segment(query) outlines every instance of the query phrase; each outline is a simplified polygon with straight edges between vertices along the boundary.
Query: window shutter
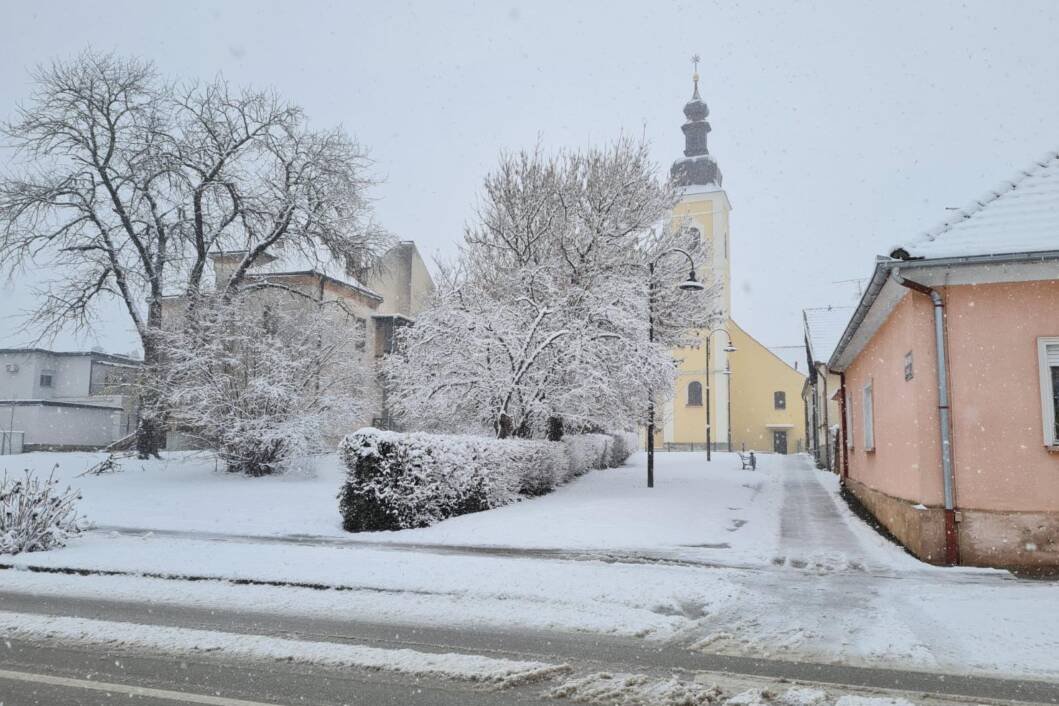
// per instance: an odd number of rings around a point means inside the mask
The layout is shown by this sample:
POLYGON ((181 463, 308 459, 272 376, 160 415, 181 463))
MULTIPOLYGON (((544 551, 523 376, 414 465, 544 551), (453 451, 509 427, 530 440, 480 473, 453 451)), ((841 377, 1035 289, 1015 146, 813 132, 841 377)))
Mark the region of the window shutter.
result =
POLYGON ((1046 344, 1045 351, 1046 364, 1050 367, 1059 367, 1059 344, 1046 344))

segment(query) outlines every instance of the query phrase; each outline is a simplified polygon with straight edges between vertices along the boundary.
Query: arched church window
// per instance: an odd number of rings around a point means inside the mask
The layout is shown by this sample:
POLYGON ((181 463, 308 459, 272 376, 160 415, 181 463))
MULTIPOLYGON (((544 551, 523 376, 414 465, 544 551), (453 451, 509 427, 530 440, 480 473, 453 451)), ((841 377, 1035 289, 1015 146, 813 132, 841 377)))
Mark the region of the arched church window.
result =
POLYGON ((689 383, 687 391, 687 404, 690 406, 702 406, 702 384, 696 380, 689 383))

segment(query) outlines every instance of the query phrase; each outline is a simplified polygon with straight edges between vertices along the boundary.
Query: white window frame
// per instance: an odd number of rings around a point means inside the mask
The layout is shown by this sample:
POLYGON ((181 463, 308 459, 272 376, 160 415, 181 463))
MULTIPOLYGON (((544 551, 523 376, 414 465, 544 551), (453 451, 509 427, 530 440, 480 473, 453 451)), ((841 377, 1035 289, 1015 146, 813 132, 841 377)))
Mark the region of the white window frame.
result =
POLYGON ((1037 337, 1038 351, 1039 373, 1044 446, 1054 448, 1059 446, 1059 439, 1056 434, 1055 403, 1053 399, 1053 386, 1051 369, 1057 365, 1049 363, 1048 347, 1052 346, 1059 347, 1059 336, 1053 337, 1037 337))
POLYGON ((873 381, 869 380, 864 386, 862 392, 862 400, 863 408, 862 412, 863 426, 864 451, 875 451, 874 424, 874 402, 873 381))

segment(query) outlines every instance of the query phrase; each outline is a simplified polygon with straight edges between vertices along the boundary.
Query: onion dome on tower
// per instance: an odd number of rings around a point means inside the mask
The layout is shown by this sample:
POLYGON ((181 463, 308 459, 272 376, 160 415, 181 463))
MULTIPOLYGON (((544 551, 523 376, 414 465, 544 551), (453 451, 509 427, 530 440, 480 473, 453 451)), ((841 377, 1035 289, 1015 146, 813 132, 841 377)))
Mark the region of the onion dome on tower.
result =
POLYGON ((709 154, 707 146, 707 136, 711 129, 710 123, 706 119, 710 113, 708 107, 699 94, 699 75, 697 69, 699 58, 697 54, 693 59, 696 69, 693 75, 694 88, 692 98, 684 107, 683 111, 687 120, 682 126, 685 138, 684 158, 676 161, 671 168, 671 178, 677 187, 702 186, 714 186, 719 189, 722 185, 722 174, 714 158, 709 154))

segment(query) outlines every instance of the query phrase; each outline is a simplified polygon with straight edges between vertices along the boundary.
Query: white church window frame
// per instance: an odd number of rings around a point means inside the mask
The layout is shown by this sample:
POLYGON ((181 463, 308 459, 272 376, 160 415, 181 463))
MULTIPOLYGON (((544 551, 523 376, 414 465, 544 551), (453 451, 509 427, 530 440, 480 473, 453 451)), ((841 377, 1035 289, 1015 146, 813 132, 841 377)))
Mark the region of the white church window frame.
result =
POLYGON ((1050 448, 1059 448, 1059 336, 1054 337, 1037 337, 1043 435, 1044 445, 1050 448))

